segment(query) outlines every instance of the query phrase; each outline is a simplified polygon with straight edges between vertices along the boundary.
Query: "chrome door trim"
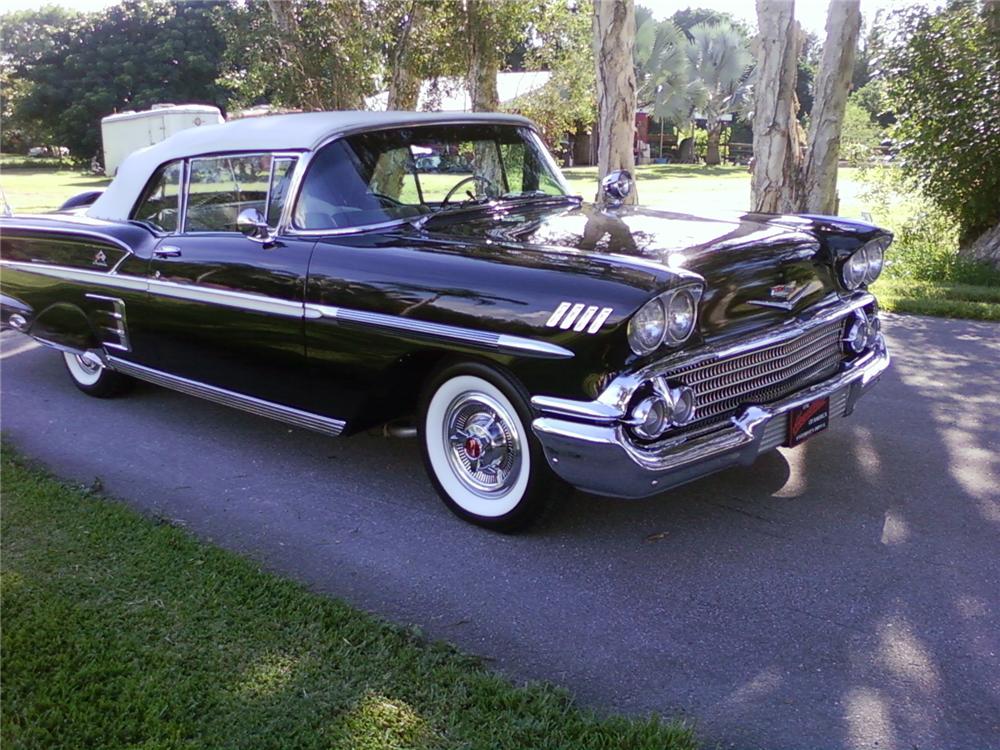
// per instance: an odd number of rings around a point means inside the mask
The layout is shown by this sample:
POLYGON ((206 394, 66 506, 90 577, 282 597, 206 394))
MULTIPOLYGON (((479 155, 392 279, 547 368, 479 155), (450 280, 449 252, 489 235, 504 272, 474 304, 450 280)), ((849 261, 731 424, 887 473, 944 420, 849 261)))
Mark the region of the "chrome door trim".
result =
POLYGON ((170 389, 254 414, 332 436, 337 436, 341 434, 346 425, 344 421, 297 409, 185 378, 141 365, 113 356, 107 356, 107 363, 110 368, 120 373, 170 389))
POLYGON ((546 358, 566 359, 574 357, 573 352, 558 345, 534 339, 406 318, 394 315, 355 310, 311 303, 305 303, 305 317, 311 319, 326 319, 353 324, 404 332, 422 337, 443 340, 477 348, 497 351, 501 353, 532 356, 546 358))
POLYGON ((148 292, 169 297, 230 307, 257 312, 301 318, 304 313, 302 302, 240 292, 209 288, 191 284, 185 284, 135 276, 40 264, 25 263, 17 261, 0 261, 0 266, 61 279, 94 284, 100 286, 148 292))
POLYGON ((166 281, 150 278, 148 282, 148 291, 153 294, 185 300, 236 308, 249 311, 301 318, 303 314, 303 303, 296 301, 242 292, 211 288, 198 285, 166 281))
POLYGON ((7 268, 56 278, 124 289, 146 291, 148 282, 145 278, 128 275, 121 275, 111 271, 94 271, 63 266, 57 266, 49 264, 2 260, 0 267, 7 268))

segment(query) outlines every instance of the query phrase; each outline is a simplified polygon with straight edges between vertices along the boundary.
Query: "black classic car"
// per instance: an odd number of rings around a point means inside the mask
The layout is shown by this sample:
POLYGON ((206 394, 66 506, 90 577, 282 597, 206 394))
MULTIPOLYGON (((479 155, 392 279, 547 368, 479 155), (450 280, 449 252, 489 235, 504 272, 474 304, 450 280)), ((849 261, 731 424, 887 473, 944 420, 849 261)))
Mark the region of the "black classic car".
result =
POLYGON ((60 351, 73 382, 90 396, 112 396, 137 378, 333 436, 392 425, 395 432, 418 434, 430 479, 450 509, 469 521, 505 531, 524 526, 547 505, 556 477, 589 492, 629 498, 646 497, 784 445, 793 446, 849 413, 889 364, 875 299, 866 288, 879 274, 891 235, 876 227, 835 217, 743 214, 710 218, 618 205, 631 187, 628 173, 613 173, 603 184, 609 200, 596 207, 572 195, 530 121, 507 115, 340 112, 263 117, 188 130, 130 156, 104 194, 82 198, 52 214, 2 219, 2 323, 60 351))

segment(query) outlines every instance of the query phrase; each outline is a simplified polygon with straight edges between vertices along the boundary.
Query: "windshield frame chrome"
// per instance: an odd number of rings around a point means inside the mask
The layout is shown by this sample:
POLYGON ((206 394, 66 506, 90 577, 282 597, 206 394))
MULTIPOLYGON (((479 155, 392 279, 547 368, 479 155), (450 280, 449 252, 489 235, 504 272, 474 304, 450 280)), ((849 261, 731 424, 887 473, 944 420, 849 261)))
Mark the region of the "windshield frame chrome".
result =
MULTIPOLYGON (((276 232, 277 236, 298 237, 344 236, 409 226, 420 228, 433 217, 438 216, 438 212, 347 227, 335 227, 316 229, 305 229, 296 227, 293 220, 294 208, 298 201, 306 173, 316 155, 327 146, 339 140, 362 133, 381 132, 402 128, 407 125, 396 124, 388 127, 360 127, 341 130, 322 140, 310 151, 300 154, 289 189, 290 199, 286 201, 276 232)), ((563 199, 577 204, 582 203, 582 198, 571 193, 560 168, 545 145, 536 126, 531 122, 515 123, 499 119, 495 123, 458 117, 433 123, 434 127, 444 126, 493 124, 510 127, 524 131, 531 137, 548 167, 558 179, 560 187, 566 191, 563 195, 546 196, 544 200, 563 199)), ((496 200, 473 206, 455 207, 461 210, 488 210, 526 199, 496 200)), ((446 210, 443 215, 453 215, 452 211, 446 210)), ((426 123, 413 123, 415 127, 426 123)), ((543 200, 540 195, 537 200, 543 200)))

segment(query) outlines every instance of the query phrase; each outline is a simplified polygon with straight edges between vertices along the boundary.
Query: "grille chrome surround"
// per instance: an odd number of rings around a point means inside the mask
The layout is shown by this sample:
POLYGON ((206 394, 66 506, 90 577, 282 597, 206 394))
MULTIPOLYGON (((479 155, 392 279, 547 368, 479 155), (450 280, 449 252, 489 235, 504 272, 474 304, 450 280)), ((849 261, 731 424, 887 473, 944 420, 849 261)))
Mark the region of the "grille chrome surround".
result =
POLYGON ((689 386, 695 392, 697 420, 684 432, 700 431, 713 426, 747 403, 765 404, 790 394, 796 390, 835 374, 845 359, 841 346, 845 321, 841 319, 815 327, 794 338, 756 350, 698 364, 677 367, 661 373, 668 381, 689 386))

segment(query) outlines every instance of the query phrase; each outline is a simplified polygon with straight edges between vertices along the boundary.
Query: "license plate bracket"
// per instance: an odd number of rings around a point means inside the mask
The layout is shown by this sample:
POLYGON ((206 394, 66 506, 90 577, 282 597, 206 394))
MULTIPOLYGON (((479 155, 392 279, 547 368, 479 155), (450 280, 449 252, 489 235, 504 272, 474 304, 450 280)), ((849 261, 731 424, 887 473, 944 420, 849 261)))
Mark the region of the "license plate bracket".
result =
POLYGON ((829 397, 824 397, 795 408, 788 412, 787 447, 794 447, 827 428, 830 420, 829 397))

